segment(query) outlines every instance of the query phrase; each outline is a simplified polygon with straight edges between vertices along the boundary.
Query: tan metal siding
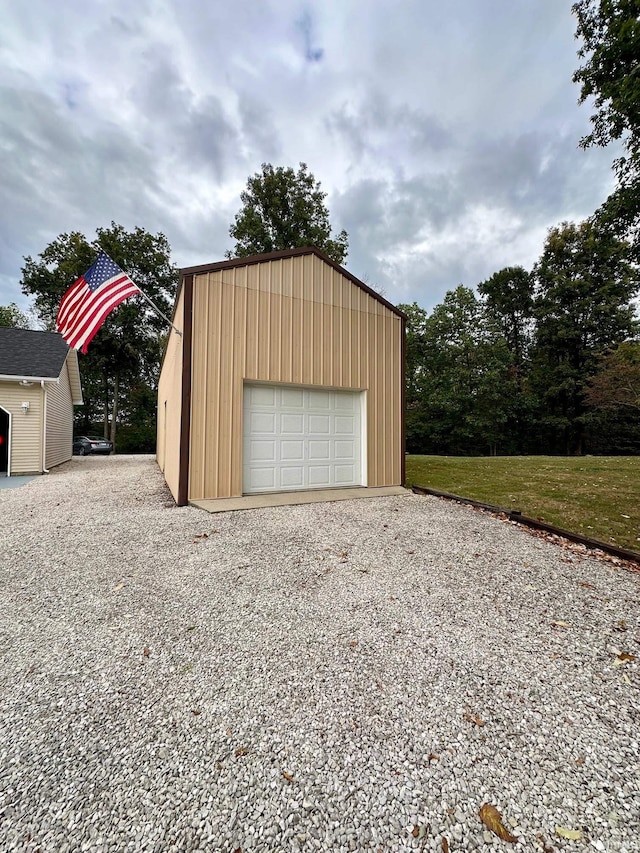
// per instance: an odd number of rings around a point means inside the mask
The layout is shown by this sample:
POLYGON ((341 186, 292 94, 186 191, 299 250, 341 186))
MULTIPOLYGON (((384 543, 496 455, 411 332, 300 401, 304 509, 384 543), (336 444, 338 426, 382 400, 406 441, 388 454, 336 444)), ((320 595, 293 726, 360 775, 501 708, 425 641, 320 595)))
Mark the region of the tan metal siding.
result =
POLYGON ((42 473, 42 446, 43 392, 39 383, 26 387, 13 382, 0 382, 0 406, 12 415, 11 422, 10 471, 11 475, 34 473, 42 473), (21 406, 22 402, 30 402, 29 410, 25 413, 21 406))
MULTIPOLYGON (((157 438, 156 458, 159 466, 164 473, 165 478, 174 499, 178 501, 178 492, 180 461, 180 444, 182 369, 182 339, 176 332, 171 331, 160 375, 158 389, 157 438)), ((183 291, 180 292, 173 322, 178 329, 183 330, 183 291)))
POLYGON ((58 383, 46 383, 46 417, 45 421, 46 429, 46 466, 47 470, 72 458, 73 424, 73 407, 69 373, 67 363, 65 362, 58 383))
POLYGON ((194 275, 193 348, 189 500, 241 495, 242 491, 242 405, 244 380, 367 390, 367 486, 399 485, 401 481, 401 318, 316 256, 306 255, 194 275))

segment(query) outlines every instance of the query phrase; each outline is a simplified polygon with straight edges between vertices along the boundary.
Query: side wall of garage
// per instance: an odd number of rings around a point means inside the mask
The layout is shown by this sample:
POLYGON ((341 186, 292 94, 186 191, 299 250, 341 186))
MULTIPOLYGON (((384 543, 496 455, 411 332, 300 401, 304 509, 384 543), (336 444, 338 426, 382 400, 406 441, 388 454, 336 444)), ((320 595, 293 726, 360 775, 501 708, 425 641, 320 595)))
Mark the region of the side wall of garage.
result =
MULTIPOLYGON (((180 450, 183 368, 183 338, 171 329, 169 336, 158 387, 157 438, 156 456, 159 467, 163 472, 168 486, 175 500, 178 500, 180 465, 180 450)), ((184 296, 184 289, 182 289, 178 298, 173 322, 178 329, 183 330, 184 296)))
POLYGON ((398 315, 313 253, 206 272, 194 275, 189 500, 242 495, 243 383, 254 381, 302 386, 366 391, 366 486, 400 485, 402 476, 402 319, 398 315))

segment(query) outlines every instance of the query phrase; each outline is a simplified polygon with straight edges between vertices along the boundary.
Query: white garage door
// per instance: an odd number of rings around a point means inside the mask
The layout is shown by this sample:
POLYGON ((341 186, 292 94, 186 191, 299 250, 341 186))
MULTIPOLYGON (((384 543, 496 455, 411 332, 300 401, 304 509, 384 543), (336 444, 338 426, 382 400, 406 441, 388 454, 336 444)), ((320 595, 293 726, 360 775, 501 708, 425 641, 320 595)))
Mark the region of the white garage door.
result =
POLYGON ((357 392, 246 384, 244 389, 243 490, 244 494, 362 485, 361 393, 357 392))

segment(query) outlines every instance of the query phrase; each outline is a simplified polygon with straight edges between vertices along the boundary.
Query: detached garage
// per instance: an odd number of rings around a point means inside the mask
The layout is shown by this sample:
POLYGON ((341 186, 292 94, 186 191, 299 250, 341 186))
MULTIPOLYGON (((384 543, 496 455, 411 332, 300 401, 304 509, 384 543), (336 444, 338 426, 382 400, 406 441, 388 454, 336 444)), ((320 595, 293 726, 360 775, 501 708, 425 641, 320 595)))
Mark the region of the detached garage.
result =
POLYGON ((358 487, 373 488, 402 485, 404 478, 404 438, 403 433, 404 315, 391 304, 315 248, 303 248, 182 269, 173 322, 182 334, 171 331, 159 382, 157 460, 177 504, 252 495, 358 487))

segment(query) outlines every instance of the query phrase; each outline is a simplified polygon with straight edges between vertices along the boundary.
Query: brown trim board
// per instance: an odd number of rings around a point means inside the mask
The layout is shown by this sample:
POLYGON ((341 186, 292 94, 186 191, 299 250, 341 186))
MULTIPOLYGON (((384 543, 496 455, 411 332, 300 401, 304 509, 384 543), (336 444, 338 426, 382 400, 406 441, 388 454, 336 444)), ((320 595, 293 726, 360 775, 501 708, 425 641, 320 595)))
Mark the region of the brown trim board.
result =
POLYGON ((406 487, 406 321, 404 315, 401 319, 401 375, 400 379, 401 383, 400 395, 401 417, 401 485, 406 487))
POLYGON ((524 515, 520 511, 508 509, 422 486, 414 485, 411 490, 417 494, 434 496, 468 505, 506 516, 510 520, 531 528, 541 530, 583 545, 591 549, 600 550, 624 560, 634 561, 640 564, 640 553, 626 549, 569 531, 524 515))
POLYGON ((183 335, 182 384, 179 459, 179 472, 177 506, 184 506, 188 503, 191 413, 192 371, 192 344, 193 322, 193 274, 187 274, 182 277, 181 286, 184 286, 183 335))

